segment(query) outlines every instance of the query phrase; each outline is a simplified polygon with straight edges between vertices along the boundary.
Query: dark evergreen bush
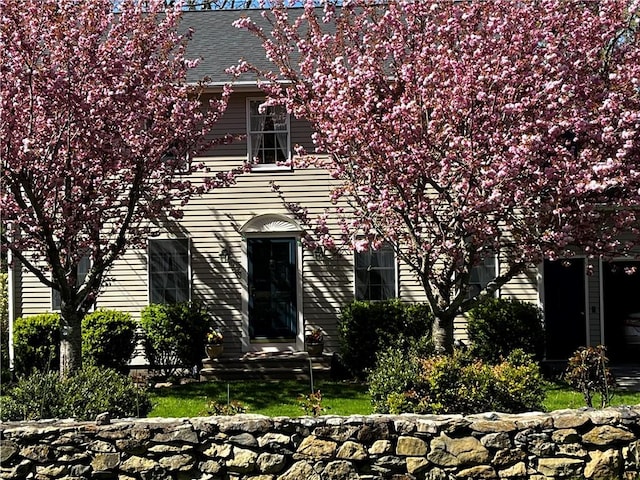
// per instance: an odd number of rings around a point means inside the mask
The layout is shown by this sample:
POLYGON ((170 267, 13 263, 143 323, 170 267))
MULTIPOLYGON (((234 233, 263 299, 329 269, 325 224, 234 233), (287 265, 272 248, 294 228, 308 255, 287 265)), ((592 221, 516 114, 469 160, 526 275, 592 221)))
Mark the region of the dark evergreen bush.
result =
POLYGON ((185 302, 174 304, 153 304, 146 307, 141 313, 141 326, 145 334, 143 342, 145 353, 150 364, 158 369, 165 375, 174 375, 179 368, 186 368, 201 367, 204 354, 204 347, 206 334, 211 327, 211 318, 209 313, 200 302, 185 302))
POLYGON ((395 347, 406 352, 416 339, 429 338, 432 324, 432 317, 428 306, 424 304, 405 304, 398 300, 390 300, 381 302, 369 302, 355 301, 342 308, 338 323, 338 330, 341 356, 344 364, 356 378, 365 378, 368 370, 374 368, 377 353, 391 347, 395 347))
POLYGON ((36 420, 46 418, 74 418, 78 420, 94 420, 98 414, 107 412, 113 418, 145 416, 151 411, 152 405, 148 394, 134 385, 129 377, 119 374, 115 370, 89 366, 69 377, 61 379, 57 372, 36 372, 29 376, 21 379, 8 393, 0 399, 0 416, 2 420, 36 420))
POLYGON ((59 369, 60 320, 60 316, 54 312, 17 318, 14 324, 13 335, 15 359, 14 370, 17 376, 25 376, 34 371, 44 372, 59 369))
POLYGON ((133 353, 135 346, 135 337, 136 323, 129 313, 112 310, 100 309, 85 316, 82 322, 82 356, 87 365, 96 365, 114 369, 122 373, 126 373, 126 367, 133 353))
POLYGON ((541 310, 533 304, 511 299, 491 298, 470 310, 467 329, 473 355, 489 363, 498 363, 501 359, 507 357, 514 349, 521 349, 525 352, 534 355, 535 360, 542 361, 544 350, 544 332, 541 310))

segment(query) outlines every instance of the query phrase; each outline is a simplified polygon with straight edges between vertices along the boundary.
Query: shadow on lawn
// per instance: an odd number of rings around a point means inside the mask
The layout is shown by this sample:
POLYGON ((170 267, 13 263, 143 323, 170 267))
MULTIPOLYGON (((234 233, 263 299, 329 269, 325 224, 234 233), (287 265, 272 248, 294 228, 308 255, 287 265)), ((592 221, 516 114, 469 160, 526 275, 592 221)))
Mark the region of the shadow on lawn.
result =
MULTIPOLYGON (((260 410, 279 405, 295 403, 301 394, 309 394, 311 390, 310 383, 306 381, 282 380, 281 381, 209 382, 194 383, 155 390, 153 394, 159 397, 172 397, 178 400, 185 400, 203 398, 220 402, 227 402, 227 391, 231 401, 238 401, 251 406, 251 410, 260 410)), ((324 398, 328 399, 332 398, 353 399, 361 397, 367 393, 367 386, 362 384, 328 382, 318 381, 314 386, 316 390, 320 390, 324 398)))

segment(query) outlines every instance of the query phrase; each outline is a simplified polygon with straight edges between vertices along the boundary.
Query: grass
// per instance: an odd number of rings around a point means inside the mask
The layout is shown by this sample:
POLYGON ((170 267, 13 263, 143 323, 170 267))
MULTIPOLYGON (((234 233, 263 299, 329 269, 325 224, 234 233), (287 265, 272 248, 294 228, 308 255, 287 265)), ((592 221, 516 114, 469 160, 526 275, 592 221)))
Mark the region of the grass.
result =
MULTIPOLYGON (((306 414, 299 405, 298 396, 310 394, 309 382, 301 381, 287 380, 283 381, 210 382, 196 383, 156 390, 151 394, 154 407, 150 416, 157 417, 188 417, 208 415, 207 407, 210 401, 215 401, 221 404, 227 404, 227 386, 229 389, 229 400, 241 402, 247 409, 247 413, 254 413, 269 416, 283 416, 296 417, 306 414)), ((368 414, 372 412, 367 386, 362 384, 324 381, 316 383, 315 388, 320 390, 323 396, 322 404, 327 410, 323 413, 338 415, 368 414)), ((546 411, 585 407, 583 396, 560 383, 549 383, 544 406, 546 411)), ((619 392, 614 395, 611 406, 640 404, 640 392, 619 392)), ((594 405, 598 404, 600 398, 595 398, 594 405)))
MULTIPOLYGON (((195 383, 152 391, 154 407, 149 416, 160 417, 186 417, 208 415, 207 406, 212 400, 226 405, 228 400, 241 402, 247 409, 247 413, 254 413, 269 416, 300 416, 305 414, 298 402, 298 396, 310 394, 310 384, 305 381, 284 380, 280 381, 215 382, 195 383), (227 387, 230 391, 227 398, 227 387)), ((367 387, 361 384, 336 382, 316 382, 315 389, 321 391, 323 398, 322 404, 326 409, 325 414, 345 415, 372 413, 367 387)))

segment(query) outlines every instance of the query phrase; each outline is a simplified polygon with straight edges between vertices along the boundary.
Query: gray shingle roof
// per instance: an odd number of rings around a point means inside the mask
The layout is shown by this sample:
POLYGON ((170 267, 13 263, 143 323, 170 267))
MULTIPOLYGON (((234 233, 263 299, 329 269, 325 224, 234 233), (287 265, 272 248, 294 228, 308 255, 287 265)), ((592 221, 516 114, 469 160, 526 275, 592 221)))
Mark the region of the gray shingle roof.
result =
MULTIPOLYGON (((266 58, 260 42, 254 35, 245 30, 236 28, 232 25, 234 21, 244 16, 249 17, 260 25, 268 25, 266 21, 262 18, 260 10, 213 10, 209 11, 184 11, 180 29, 192 28, 194 32, 187 49, 187 58, 201 58, 200 64, 189 72, 187 79, 190 82, 197 82, 208 76, 210 83, 218 84, 230 81, 232 77, 225 73, 225 69, 236 64, 243 59, 261 68, 271 69, 272 65, 266 58)), ((254 79, 246 75, 239 80, 244 82, 254 79)))

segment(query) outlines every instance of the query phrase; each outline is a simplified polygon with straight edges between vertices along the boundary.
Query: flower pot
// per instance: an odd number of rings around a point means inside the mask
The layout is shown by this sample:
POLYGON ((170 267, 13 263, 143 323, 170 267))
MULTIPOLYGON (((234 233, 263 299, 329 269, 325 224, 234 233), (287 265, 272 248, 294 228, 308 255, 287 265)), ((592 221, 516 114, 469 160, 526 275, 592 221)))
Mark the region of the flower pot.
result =
POLYGON ((322 343, 307 343, 306 346, 306 350, 310 356, 318 356, 322 355, 324 344, 322 343))
POLYGON ((205 349, 207 357, 211 359, 216 358, 222 355, 224 348, 222 344, 207 344, 206 346, 205 344, 205 349))

